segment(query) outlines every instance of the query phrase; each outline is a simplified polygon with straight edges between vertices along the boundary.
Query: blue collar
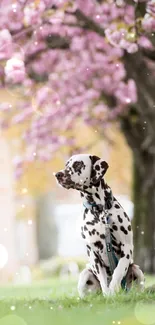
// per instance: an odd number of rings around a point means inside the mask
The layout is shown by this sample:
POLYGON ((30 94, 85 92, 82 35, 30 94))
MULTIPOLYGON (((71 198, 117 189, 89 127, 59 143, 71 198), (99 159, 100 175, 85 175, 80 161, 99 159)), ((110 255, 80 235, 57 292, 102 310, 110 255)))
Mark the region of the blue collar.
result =
POLYGON ((93 207, 97 207, 99 206, 95 203, 90 203, 87 201, 83 203, 83 206, 88 209, 91 210, 92 210, 93 207))
POLYGON ((87 201, 83 203, 83 206, 89 210, 92 210, 94 206, 95 207, 99 209, 99 206, 101 210, 99 211, 103 211, 105 212, 106 222, 108 225, 110 222, 109 214, 108 212, 108 208, 106 207, 106 203, 104 208, 103 205, 94 203, 90 203, 87 201))

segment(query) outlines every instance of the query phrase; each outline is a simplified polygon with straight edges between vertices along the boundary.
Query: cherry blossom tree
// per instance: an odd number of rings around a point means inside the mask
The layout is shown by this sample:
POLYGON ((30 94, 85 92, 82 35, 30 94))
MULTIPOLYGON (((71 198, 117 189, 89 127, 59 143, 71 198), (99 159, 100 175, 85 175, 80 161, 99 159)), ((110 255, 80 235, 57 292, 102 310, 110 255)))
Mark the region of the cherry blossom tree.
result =
POLYGON ((1 117, 1 129, 24 123, 25 127, 22 136, 25 146, 25 150, 22 156, 15 157, 16 173, 18 178, 23 171, 26 162, 30 162, 36 159, 45 160, 51 159, 55 152, 65 145, 71 147, 73 152, 77 152, 76 142, 71 133, 77 119, 81 120, 98 130, 102 136, 111 123, 117 119, 129 145, 133 152, 134 174, 133 198, 135 205, 134 232, 136 246, 135 251, 136 260, 152 273, 155 269, 155 260, 154 256, 155 242, 155 219, 153 214, 155 210, 155 90, 155 46, 155 0, 149 0, 105 0, 77 0, 73 1, 61 0, 20 0, 16 1, 6 0, 1 0, 0 9, 0 87, 14 91, 15 87, 22 93, 22 99, 15 108, 6 102, 0 103, 1 117))

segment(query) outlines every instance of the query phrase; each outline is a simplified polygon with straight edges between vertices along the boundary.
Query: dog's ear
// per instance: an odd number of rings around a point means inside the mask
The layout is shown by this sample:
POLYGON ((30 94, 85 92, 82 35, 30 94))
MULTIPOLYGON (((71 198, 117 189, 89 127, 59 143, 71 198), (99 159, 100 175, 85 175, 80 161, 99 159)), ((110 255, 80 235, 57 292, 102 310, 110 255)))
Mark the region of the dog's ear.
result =
POLYGON ((109 167, 106 161, 104 161, 98 157, 93 155, 94 156, 90 156, 90 158, 92 162, 92 166, 91 177, 90 179, 91 183, 95 184, 99 182, 102 179, 108 168, 109 167))

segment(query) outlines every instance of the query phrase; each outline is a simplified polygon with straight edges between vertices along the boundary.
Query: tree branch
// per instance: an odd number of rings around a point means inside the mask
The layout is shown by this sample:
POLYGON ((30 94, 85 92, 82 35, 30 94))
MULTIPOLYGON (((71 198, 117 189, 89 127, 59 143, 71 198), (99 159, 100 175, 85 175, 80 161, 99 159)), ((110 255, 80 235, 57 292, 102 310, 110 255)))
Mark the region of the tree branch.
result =
POLYGON ((98 24, 92 20, 92 19, 88 17, 78 9, 73 14, 82 25, 79 27, 87 28, 89 30, 95 31, 97 33, 102 36, 105 36, 105 32, 103 28, 98 24))
POLYGON ((69 40, 68 38, 64 38, 60 36, 57 34, 50 34, 50 36, 46 38, 46 45, 48 46, 43 49, 40 49, 34 53, 29 55, 28 54, 25 60, 25 63, 26 65, 37 59, 40 55, 46 52, 50 49, 68 49, 69 47, 69 40))
POLYGON ((144 49, 143 48, 142 52, 146 58, 151 59, 149 60, 155 61, 155 49, 151 51, 152 50, 144 49))

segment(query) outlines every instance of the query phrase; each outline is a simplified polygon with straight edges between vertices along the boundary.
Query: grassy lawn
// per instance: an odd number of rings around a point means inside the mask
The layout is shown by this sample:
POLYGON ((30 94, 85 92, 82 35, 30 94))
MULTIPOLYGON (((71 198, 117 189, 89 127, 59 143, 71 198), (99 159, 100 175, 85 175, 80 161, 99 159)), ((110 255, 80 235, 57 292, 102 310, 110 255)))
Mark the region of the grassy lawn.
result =
MULTIPOLYGON (((0 325, 39 325, 43 324, 47 325, 51 324, 66 325, 72 324, 77 325, 102 325, 106 325, 113 324, 118 325, 155 324, 155 294, 149 294, 145 292, 139 293, 134 290, 126 294, 122 292, 111 298, 105 298, 100 295, 91 296, 83 300, 79 299, 77 292, 75 280, 52 279, 51 281, 46 281, 34 284, 28 287, 15 286, 1 287, 0 290, 0 325)), ((147 285, 155 282, 155 278, 147 278, 147 285)))

